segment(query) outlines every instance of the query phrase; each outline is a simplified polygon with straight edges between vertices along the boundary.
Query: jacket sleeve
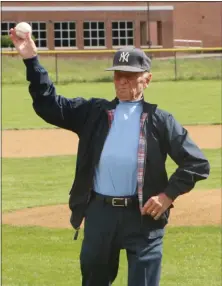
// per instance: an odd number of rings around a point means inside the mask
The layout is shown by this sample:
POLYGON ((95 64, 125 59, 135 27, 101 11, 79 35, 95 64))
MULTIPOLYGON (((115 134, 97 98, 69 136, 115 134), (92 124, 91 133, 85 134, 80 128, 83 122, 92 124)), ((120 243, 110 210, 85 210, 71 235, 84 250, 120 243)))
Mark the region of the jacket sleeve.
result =
POLYGON ((165 138, 167 146, 167 152, 173 160, 178 166, 176 170, 172 175, 169 180, 169 184, 165 190, 165 194, 172 199, 175 200, 178 196, 188 192, 194 188, 196 182, 207 178, 209 174, 210 170, 210 166, 208 161, 203 154, 196 144, 190 138, 187 130, 179 124, 171 114, 168 114, 165 123, 165 138))
POLYGON ((73 131, 79 135, 86 120, 91 107, 91 100, 88 101, 82 98, 78 98, 70 99, 64 97, 56 94, 56 90, 51 80, 49 79, 47 71, 41 66, 38 60, 37 56, 30 59, 25 59, 24 61, 26 68, 27 75, 27 79, 30 83, 29 88, 29 92, 33 100, 33 107, 35 111, 42 119, 51 124, 59 127, 73 131))

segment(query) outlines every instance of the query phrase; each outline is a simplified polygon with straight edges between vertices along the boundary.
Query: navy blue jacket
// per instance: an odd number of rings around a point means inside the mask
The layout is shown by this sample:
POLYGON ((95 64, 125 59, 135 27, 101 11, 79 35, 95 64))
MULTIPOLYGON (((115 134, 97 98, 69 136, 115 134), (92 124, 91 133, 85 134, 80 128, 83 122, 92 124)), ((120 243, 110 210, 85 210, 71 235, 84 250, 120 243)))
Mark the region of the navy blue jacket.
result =
MULTIPOLYGON (((39 64, 37 56, 35 58, 24 60, 27 70, 27 79, 30 83, 29 87, 29 91, 33 99, 33 107, 36 113, 47 122, 53 125, 75 132, 79 138, 79 144, 77 158, 75 178, 70 193, 69 205, 72 212, 71 219, 71 223, 74 228, 78 229, 84 217, 85 213, 92 189, 94 172, 95 168, 99 161, 101 153, 109 128, 107 110, 115 109, 118 102, 117 98, 110 102, 104 99, 93 98, 89 100, 81 98, 68 99, 57 94, 54 85, 50 80, 47 71, 39 64)), ((157 106, 143 101, 143 112, 147 112, 148 116, 143 127, 143 131, 146 136, 146 149, 143 193, 143 202, 145 203, 150 197, 162 192, 174 200, 180 195, 188 192, 194 187, 196 182, 208 177, 210 168, 209 163, 201 151, 190 138, 187 131, 176 121, 172 115, 167 112, 157 108, 157 106), (169 179, 168 178, 165 166, 167 154, 174 160, 178 167, 169 179)), ((150 216, 145 216, 148 223, 152 228, 158 228, 163 227, 167 224, 169 213, 169 208, 159 220, 155 220, 150 216)))

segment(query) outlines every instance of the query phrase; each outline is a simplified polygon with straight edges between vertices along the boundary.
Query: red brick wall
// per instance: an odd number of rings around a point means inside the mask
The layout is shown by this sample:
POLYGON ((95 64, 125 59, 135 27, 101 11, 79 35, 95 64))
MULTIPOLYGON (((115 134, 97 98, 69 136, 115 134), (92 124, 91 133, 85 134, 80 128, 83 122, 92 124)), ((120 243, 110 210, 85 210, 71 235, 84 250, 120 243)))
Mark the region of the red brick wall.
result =
POLYGON ((190 2, 188 3, 177 3, 175 8, 176 12, 174 15, 174 23, 175 21, 174 30, 174 38, 178 37, 182 37, 186 39, 202 40, 205 47, 209 47, 222 46, 222 31, 221 29, 222 25, 221 20, 222 22, 222 3, 216 2, 190 2))
POLYGON ((174 6, 174 39, 181 39, 202 40, 204 47, 217 47, 222 46, 222 2, 215 2, 211 1, 203 2, 184 2, 152 2, 152 5, 170 5, 174 6))
MULTIPOLYGON (((43 21, 47 23, 48 37, 48 45, 49 49, 53 49, 53 22, 58 21, 75 21, 77 29, 77 46, 79 49, 83 49, 83 35, 82 31, 83 21, 87 21, 91 20, 98 21, 100 20, 106 22, 106 46, 108 49, 112 49, 112 42, 111 38, 112 36, 111 21, 125 20, 134 22, 134 46, 140 47, 140 22, 147 21, 147 11, 107 11, 91 12, 83 11, 79 12, 75 11, 59 12, 54 11, 50 12, 21 11, 19 12, 13 11, 11 12, 2 12, 3 21, 15 22, 26 21, 43 21)), ((173 48, 173 11, 151 11, 150 16, 151 21, 163 21, 163 38, 162 43, 165 48, 173 48)), ((57 3, 62 6, 73 6, 78 2, 44 2, 44 6, 58 6, 57 3)), ((4 6, 37 6, 36 2, 20 2, 19 5, 15 3, 12 5, 12 2, 3 3, 4 6)), ((87 5, 92 7, 92 1, 87 5)), ((118 5, 124 5, 124 3, 118 2, 118 5)), ((111 3, 101 2, 102 3, 107 5, 111 3)), ((112 5, 117 6, 115 1, 112 5)), ((100 2, 95 4, 96 7, 100 2)), ((133 2, 133 3, 135 7, 135 2, 133 2)), ((39 7, 40 3, 38 3, 39 7)))
MULTIPOLYGON (((209 47, 222 46, 222 18, 221 20, 222 12, 222 2, 168 2, 162 1, 164 2, 150 2, 150 6, 164 6, 169 5, 174 6, 174 10, 173 14, 174 18, 174 22, 173 26, 174 32, 173 38, 197 40, 202 40, 204 47, 209 47)), ((118 6, 146 6, 148 2, 134 2, 136 1, 118 2, 111 1, 103 2, 85 2, 63 1, 55 2, 36 1, 32 2, 2 2, 2 6, 40 6, 83 6, 109 6, 113 5, 118 6)), ((16 16, 15 14, 2 12, 2 20, 12 20, 11 17, 15 20, 24 20, 28 17, 32 16, 36 19, 31 20, 39 20, 43 17, 43 13, 39 12, 39 16, 34 16, 31 12, 26 13, 20 12, 20 15, 16 16)), ((90 13, 89 18, 94 19, 101 17, 101 19, 108 19, 108 14, 104 12, 96 13, 93 15, 94 12, 87 12, 90 13)), ((132 13, 125 12, 121 15, 133 19, 139 19, 139 14, 137 11, 132 17, 132 13)), ((60 18, 59 13, 55 13, 55 15, 48 14, 48 19, 53 17, 53 20, 58 17, 60 18)), ((151 27, 152 31, 151 32, 153 39, 156 39, 156 35, 153 28, 151 27)), ((65 17, 65 12, 63 12, 62 16, 64 20, 69 16, 65 17)), ((144 20, 148 17, 144 16, 144 20)), ((151 21, 153 20, 151 15, 151 21)))

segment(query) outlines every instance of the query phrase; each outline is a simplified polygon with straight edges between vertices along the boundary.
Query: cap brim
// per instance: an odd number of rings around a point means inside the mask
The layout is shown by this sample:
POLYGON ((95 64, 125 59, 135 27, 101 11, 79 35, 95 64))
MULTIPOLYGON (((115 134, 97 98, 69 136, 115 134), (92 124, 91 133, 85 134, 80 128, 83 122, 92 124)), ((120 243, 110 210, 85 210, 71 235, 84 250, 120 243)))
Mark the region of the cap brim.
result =
POLYGON ((144 72, 145 70, 140 68, 128 66, 114 66, 112 67, 104 70, 109 71, 119 71, 134 72, 144 72))

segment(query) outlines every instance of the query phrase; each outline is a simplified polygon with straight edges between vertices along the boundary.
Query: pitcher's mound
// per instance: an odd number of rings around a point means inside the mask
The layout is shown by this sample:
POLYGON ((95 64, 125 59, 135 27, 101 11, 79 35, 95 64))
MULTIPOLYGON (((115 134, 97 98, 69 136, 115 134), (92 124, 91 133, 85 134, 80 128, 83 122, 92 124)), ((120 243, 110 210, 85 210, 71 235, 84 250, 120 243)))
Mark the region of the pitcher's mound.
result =
MULTIPOLYGON (((212 225, 221 225, 221 190, 213 190, 207 191, 201 190, 203 191, 192 191, 189 193, 178 198, 174 203, 175 208, 172 209, 170 218, 169 225, 174 226, 189 226, 212 225)), ((25 209, 9 213, 3 214, 2 221, 3 224, 7 224, 21 226, 39 226, 53 228, 72 228, 69 222, 70 212, 68 205, 57 205, 55 206, 47 206, 25 209)))

